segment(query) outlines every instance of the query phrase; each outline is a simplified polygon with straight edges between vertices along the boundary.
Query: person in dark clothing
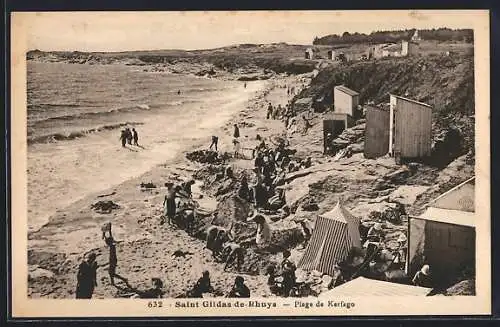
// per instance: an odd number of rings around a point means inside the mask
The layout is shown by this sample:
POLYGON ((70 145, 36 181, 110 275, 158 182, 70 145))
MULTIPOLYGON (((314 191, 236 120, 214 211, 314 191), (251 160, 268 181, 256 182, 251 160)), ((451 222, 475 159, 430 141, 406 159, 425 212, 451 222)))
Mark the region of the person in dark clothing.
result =
POLYGON ((433 287, 432 279, 430 275, 430 269, 429 265, 424 265, 421 270, 416 273, 412 281, 412 283, 416 286, 431 288, 433 287))
POLYGON ((192 197, 192 185, 196 184, 194 180, 190 180, 181 184, 182 190, 189 196, 187 197, 192 197))
POLYGON ((164 204, 163 202, 164 210, 164 215, 167 219, 168 224, 171 224, 173 218, 174 219, 175 218, 176 210, 175 196, 176 194, 175 189, 173 183, 166 183, 165 186, 167 186, 167 194, 165 195, 164 204))
POLYGON ((79 267, 77 275, 76 299, 91 299, 93 294, 94 289, 97 285, 96 276, 96 272, 98 267, 96 261, 96 253, 90 253, 85 260, 83 260, 79 267))
POLYGON ((134 145, 137 146, 138 146, 138 134, 136 130, 135 129, 134 127, 132 130, 134 145))
POLYGON ((234 123, 234 132, 233 134, 234 138, 238 138, 240 137, 240 133, 239 128, 236 123, 235 125, 234 123))
POLYGON ((309 120, 304 116, 306 115, 302 116, 303 121, 304 125, 304 129, 302 133, 304 135, 306 134, 308 130, 312 127, 312 125, 309 120))
POLYGON ((295 274, 296 266, 289 258, 291 254, 289 250, 283 250, 283 260, 281 263, 281 275, 283 278, 283 289, 285 297, 289 295, 296 282, 296 278, 295 274))
POLYGON ((263 157, 262 152, 258 152, 256 157, 254 161, 254 168, 258 169, 260 171, 263 165, 264 165, 264 161, 263 157))
POLYGON ((190 292, 190 296, 196 298, 201 298, 203 297, 203 293, 208 293, 213 291, 213 287, 211 285, 210 276, 208 271, 204 271, 202 277, 199 279, 190 292))
POLYGON ((105 242, 106 244, 109 248, 109 266, 108 271, 111 285, 115 285, 114 280, 115 277, 124 281, 127 285, 128 281, 126 278, 125 278, 121 276, 116 273, 117 262, 116 245, 115 241, 112 236, 105 238, 105 242))
POLYGON ((244 250, 239 244, 232 242, 227 242, 223 245, 223 249, 221 252, 221 256, 225 259, 226 263, 224 267, 224 271, 226 271, 229 266, 234 263, 235 263, 237 271, 238 269, 239 271, 241 267, 244 262, 244 254, 245 256, 244 250))
POLYGON ((247 200, 245 201, 250 201, 250 192, 247 179, 245 175, 244 174, 241 180, 240 185, 240 186, 238 190, 238 196, 242 199, 247 200))
POLYGON ((181 93, 181 91, 179 89, 177 93, 179 96, 181 93))
POLYGON ((218 137, 216 136, 212 136, 212 142, 209 148, 211 150, 214 145, 215 147, 215 151, 218 151, 217 146, 218 148, 218 137))
POLYGON ((127 143, 130 145, 132 145, 132 140, 133 138, 132 133, 130 129, 131 128, 126 128, 127 139, 127 143))
POLYGON ((240 276, 236 276, 234 284, 233 286, 227 297, 232 298, 249 298, 250 296, 250 291, 246 285, 244 283, 244 278, 240 276))
POLYGON ((274 171, 274 168, 272 163, 268 160, 266 160, 262 168, 262 173, 264 177, 263 181, 265 185, 270 186, 272 183, 272 175, 274 171))
POLYGON ((270 119, 272 114, 273 108, 271 104, 272 103, 269 103, 267 111, 266 119, 270 119))
POLYGON ((229 164, 225 169, 224 173, 225 177, 229 179, 233 179, 234 177, 234 173, 232 168, 229 164))
POLYGON ((270 265, 269 264, 266 268, 266 273, 264 274, 268 276, 267 284, 270 286, 274 286, 276 282, 275 277, 276 279, 276 270, 274 266, 270 265))
POLYGON ((127 139, 127 135, 126 130, 122 130, 121 133, 120 139, 121 141, 122 147, 125 147, 126 145, 127 139))

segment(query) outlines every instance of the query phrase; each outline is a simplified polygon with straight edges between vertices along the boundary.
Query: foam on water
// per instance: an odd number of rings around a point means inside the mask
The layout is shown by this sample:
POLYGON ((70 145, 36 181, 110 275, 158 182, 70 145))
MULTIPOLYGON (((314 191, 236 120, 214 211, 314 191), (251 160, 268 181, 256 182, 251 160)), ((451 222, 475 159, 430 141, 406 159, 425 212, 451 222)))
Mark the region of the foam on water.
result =
POLYGON ((261 87, 263 82, 248 83, 247 89, 243 89, 242 83, 220 81, 181 76, 154 75, 142 72, 132 72, 129 67, 76 65, 66 64, 44 64, 40 66, 31 66, 28 81, 31 91, 28 102, 32 104, 49 103, 77 103, 94 104, 92 108, 73 106, 65 106, 46 108, 52 112, 28 112, 28 116, 37 116, 38 121, 28 124, 31 142, 28 151, 28 225, 30 231, 35 231, 45 224, 55 212, 88 195, 104 191, 126 180, 143 174, 154 166, 176 158, 185 150, 197 144, 208 142, 213 132, 244 107, 244 102, 261 87), (139 147, 122 148, 119 140, 120 130, 124 126, 135 126, 139 133, 139 147), (84 75, 88 81, 87 86, 80 81, 76 85, 67 82, 73 74, 84 75), (190 91, 183 95, 183 90, 191 90, 195 88, 206 88, 212 91, 203 90, 203 96, 190 91), (111 103, 124 110, 110 110, 111 103), (124 90, 136 89, 134 94, 125 94, 124 90), (69 88, 73 92, 68 101, 62 94, 70 94, 69 88), (52 84, 34 85, 38 82, 48 81, 52 84), (140 109, 138 105, 147 105, 150 109, 140 109), (96 94, 95 89, 107 90, 96 94), (64 88, 64 92, 53 91, 64 88), (181 97, 175 93, 180 89, 181 97), (66 116, 62 120, 56 116, 66 116), (102 105, 98 104, 102 97, 102 105))

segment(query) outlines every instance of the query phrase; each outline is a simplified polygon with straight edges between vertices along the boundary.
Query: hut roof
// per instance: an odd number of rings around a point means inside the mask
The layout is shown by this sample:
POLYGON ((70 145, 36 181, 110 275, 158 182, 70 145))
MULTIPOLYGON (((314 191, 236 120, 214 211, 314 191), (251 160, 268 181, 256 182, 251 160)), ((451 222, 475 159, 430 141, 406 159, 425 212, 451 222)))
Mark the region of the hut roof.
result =
POLYGON ((440 222, 444 223, 464 226, 473 227, 475 226, 475 213, 457 210, 443 209, 439 208, 429 207, 424 213, 416 218, 426 220, 440 222))
POLYGON ((376 296, 425 296, 429 294, 431 290, 430 288, 417 287, 417 286, 406 285, 370 279, 362 277, 359 277, 351 281, 341 285, 327 292, 320 294, 318 298, 335 298, 345 296, 345 297, 376 296))
POLYGON ((427 107, 432 108, 432 106, 428 104, 411 99, 401 96, 389 93, 390 95, 400 99, 414 103, 427 107))
POLYGON ((335 86, 335 89, 339 90, 349 95, 354 96, 359 95, 359 93, 355 91, 350 89, 343 85, 338 85, 340 86, 335 86))

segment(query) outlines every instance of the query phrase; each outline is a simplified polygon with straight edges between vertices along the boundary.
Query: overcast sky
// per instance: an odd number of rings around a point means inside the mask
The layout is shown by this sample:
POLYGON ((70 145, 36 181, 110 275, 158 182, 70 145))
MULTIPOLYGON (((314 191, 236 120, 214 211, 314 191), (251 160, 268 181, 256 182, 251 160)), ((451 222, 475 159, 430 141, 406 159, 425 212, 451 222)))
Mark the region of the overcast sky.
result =
POLYGON ((347 32, 369 33, 375 30, 417 29, 446 27, 453 28, 469 28, 473 26, 474 15, 465 11, 420 11, 416 12, 404 11, 352 11, 348 12, 316 11, 281 11, 275 12, 261 11, 257 12, 77 12, 14 13, 13 22, 20 22, 26 26, 28 49, 53 50, 108 51, 167 49, 199 49, 212 48, 241 43, 263 43, 286 42, 292 44, 311 44, 314 37, 347 32))

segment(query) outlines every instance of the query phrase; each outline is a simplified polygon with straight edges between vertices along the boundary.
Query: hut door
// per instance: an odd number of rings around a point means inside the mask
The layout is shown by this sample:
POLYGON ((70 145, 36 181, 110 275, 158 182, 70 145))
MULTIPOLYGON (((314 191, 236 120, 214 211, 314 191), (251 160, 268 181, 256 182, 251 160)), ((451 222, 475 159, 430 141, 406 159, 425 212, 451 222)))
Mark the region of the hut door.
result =
POLYGON ((342 133, 345 129, 345 121, 341 120, 324 120, 323 123, 324 145, 324 152, 325 154, 330 152, 329 147, 331 147, 332 143, 331 142, 342 133), (328 135, 330 132, 331 136, 329 138, 328 135))
POLYGON ((389 111, 373 108, 368 108, 366 115, 365 140, 365 148, 364 153, 366 158, 376 158, 387 154, 389 150, 389 139, 390 119, 390 115, 389 111))

